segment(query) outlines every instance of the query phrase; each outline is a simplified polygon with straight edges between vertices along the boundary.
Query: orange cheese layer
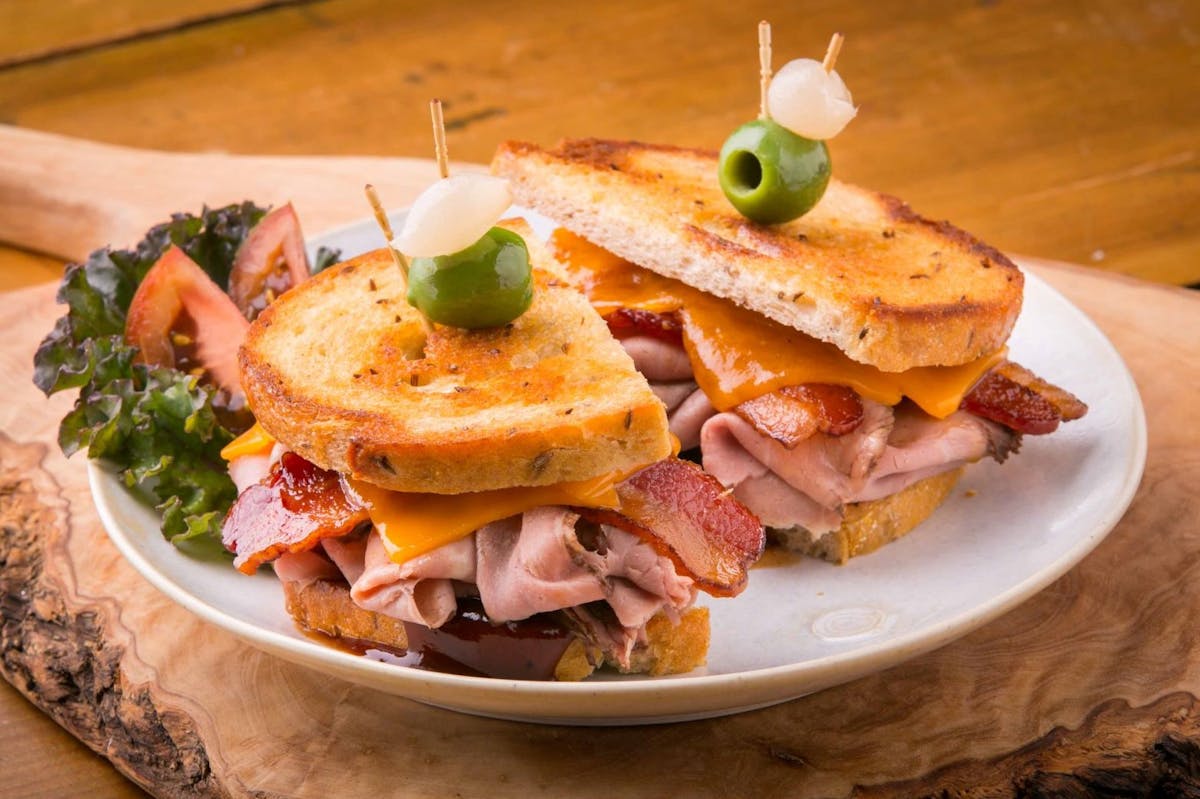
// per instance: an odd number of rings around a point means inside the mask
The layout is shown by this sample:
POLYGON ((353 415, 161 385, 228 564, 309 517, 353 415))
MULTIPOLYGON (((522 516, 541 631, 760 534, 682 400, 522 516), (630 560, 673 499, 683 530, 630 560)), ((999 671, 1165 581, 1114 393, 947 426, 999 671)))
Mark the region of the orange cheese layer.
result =
POLYGON ((243 457, 268 453, 277 441, 256 421, 249 429, 240 435, 222 449, 220 455, 225 461, 231 461, 243 457))
MULTIPOLYGON (((454 495, 395 492, 352 479, 350 485, 366 507, 372 522, 379 531, 390 558, 399 564, 467 536, 488 523, 546 505, 566 505, 612 509, 621 507, 614 485, 629 474, 614 473, 589 480, 536 487, 522 487, 454 495)), ((222 450, 222 457, 228 460, 269 452, 276 440, 257 423, 222 450)))
POLYGON ((964 365, 949 367, 920 367, 893 374, 852 360, 833 344, 825 343, 723 299, 636 266, 560 228, 550 241, 557 257, 567 267, 574 282, 587 292, 594 307, 604 316, 624 308, 676 314, 682 323, 684 344, 698 384, 718 410, 724 411, 785 386, 809 383, 825 383, 848 386, 871 400, 893 406, 906 396, 931 415, 942 419, 957 410, 966 391, 1006 355, 1004 349, 964 365))
POLYGON ((615 509, 620 505, 614 484, 627 475, 608 475, 587 481, 535 487, 520 487, 454 495, 405 493, 386 490, 355 480, 350 481, 353 489, 362 499, 392 561, 401 563, 463 538, 491 522, 546 505, 568 505, 615 509))

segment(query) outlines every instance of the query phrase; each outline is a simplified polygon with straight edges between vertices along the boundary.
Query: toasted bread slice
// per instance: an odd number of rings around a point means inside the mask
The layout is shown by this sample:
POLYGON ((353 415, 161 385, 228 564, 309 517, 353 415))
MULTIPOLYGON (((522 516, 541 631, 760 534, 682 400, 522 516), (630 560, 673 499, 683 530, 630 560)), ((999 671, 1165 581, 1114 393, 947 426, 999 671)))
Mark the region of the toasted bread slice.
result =
MULTIPOLYGON (((403 621, 359 608, 353 601, 347 585, 339 582, 319 580, 308 583, 283 582, 287 610, 300 628, 360 644, 373 644, 389 650, 404 650, 409 645, 403 621)), ((661 615, 652 618, 646 628, 646 642, 637 646, 632 655, 630 673, 661 675, 689 672, 705 662, 710 636, 708 608, 694 607, 684 612, 677 625, 661 615)), ((581 681, 593 672, 600 657, 597 652, 589 652, 582 639, 576 638, 567 648, 555 668, 555 679, 562 681, 581 681)))
POLYGON ((770 538, 788 548, 840 564, 853 557, 869 553, 905 535, 925 520, 942 504, 962 475, 964 467, 926 478, 893 495, 877 500, 852 504, 847 507, 842 526, 817 538, 801 528, 770 531, 770 538))
POLYGON ((785 225, 763 226, 743 218, 727 201, 717 183, 717 153, 638 143, 568 139, 550 151, 522 142, 502 143, 492 164, 492 172, 510 178, 517 202, 545 214, 572 231, 630 261, 736 303, 841 348, 850 358, 894 373, 918 366, 961 364, 996 350, 1006 341, 1021 307, 1023 275, 1006 256, 947 223, 924 220, 899 200, 832 180, 822 200, 809 214, 785 225))
MULTIPOLYGON (((392 490, 448 494, 584 480, 614 472, 628 472, 671 454, 665 411, 629 358, 582 295, 541 276, 531 308, 507 327, 475 332, 440 326, 424 341, 418 312, 405 301, 400 274, 386 250, 378 250, 329 269, 277 299, 253 323, 240 352, 243 389, 259 423, 279 441, 316 464, 392 490)), ((543 256, 532 236, 528 238, 535 267, 543 256)))

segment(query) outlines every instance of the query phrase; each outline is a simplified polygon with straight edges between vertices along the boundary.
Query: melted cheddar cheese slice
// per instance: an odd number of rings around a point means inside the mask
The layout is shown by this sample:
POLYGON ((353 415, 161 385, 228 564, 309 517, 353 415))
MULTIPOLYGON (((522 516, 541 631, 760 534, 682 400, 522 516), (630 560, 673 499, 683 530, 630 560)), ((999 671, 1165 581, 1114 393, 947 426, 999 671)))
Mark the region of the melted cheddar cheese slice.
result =
POLYGON ((379 531, 392 562, 401 563, 463 538, 489 523, 546 505, 564 505, 614 509, 620 506, 614 484, 627 475, 608 475, 587 481, 532 487, 520 487, 454 495, 405 493, 386 490, 355 480, 351 481, 352 488, 364 501, 372 522, 379 531))
POLYGON ((229 461, 248 456, 267 454, 274 447, 276 440, 256 421, 251 427, 228 444, 221 450, 220 455, 224 460, 229 461))
POLYGON ((948 367, 919 367, 895 374, 852 360, 833 344, 821 341, 723 299, 636 266, 562 229, 554 233, 551 244, 558 259, 567 267, 573 281, 587 293, 594 307, 604 316, 622 308, 677 314, 683 326, 683 341, 698 384, 720 412, 785 386, 819 382, 847 386, 871 400, 893 406, 906 396, 931 415, 942 419, 958 409, 964 395, 985 373, 1006 356, 1004 349, 963 365, 948 367))
MULTIPOLYGON (((562 505, 614 509, 621 507, 614 485, 627 477, 629 473, 613 473, 588 480, 545 486, 521 487, 454 495, 397 492, 377 487, 359 480, 349 479, 350 487, 366 507, 372 523, 379 531, 391 561, 401 563, 463 538, 489 523, 546 505, 562 505)), ((221 455, 227 460, 268 453, 275 444, 275 439, 257 423, 224 448, 221 455)))

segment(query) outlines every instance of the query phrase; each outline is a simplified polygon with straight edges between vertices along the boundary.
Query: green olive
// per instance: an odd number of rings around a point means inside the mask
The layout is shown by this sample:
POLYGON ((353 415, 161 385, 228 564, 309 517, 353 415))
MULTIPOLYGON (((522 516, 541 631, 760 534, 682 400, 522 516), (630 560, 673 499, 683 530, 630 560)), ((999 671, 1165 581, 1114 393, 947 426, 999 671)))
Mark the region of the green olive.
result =
POLYGON ((449 326, 471 329, 498 327, 514 320, 527 310, 532 301, 531 269, 527 247, 519 235, 503 228, 493 227, 474 244, 452 254, 412 259, 409 273, 408 301, 432 321, 449 326))
POLYGON ((801 137, 769 119, 760 119, 741 125, 726 141, 721 149, 718 170, 720 184, 726 196, 738 211, 751 220, 765 224, 774 224, 793 220, 811 210, 824 194, 831 172, 829 153, 824 142, 801 137))

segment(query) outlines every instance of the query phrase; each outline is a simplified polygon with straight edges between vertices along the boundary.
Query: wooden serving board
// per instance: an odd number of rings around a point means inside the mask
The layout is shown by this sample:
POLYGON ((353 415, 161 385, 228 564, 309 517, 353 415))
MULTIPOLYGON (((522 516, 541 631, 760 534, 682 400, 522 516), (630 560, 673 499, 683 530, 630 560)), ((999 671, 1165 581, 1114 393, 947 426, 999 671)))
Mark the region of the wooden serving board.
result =
MULTIPOLYGON (((83 459, 65 460, 55 443, 55 429, 71 398, 45 399, 30 383, 32 351, 58 314, 50 285, 0 294, 0 609, 0 671, 28 699, 155 796, 525 796, 535 791, 564 796, 1087 796, 1200 795, 1200 635, 1194 621, 1200 614, 1200 440, 1191 397, 1200 382, 1200 298, 1190 292, 1028 259, 1025 264, 1067 295, 1109 335, 1135 374, 1149 419, 1149 458, 1142 486, 1125 518, 1092 555, 1052 586, 1007 615, 941 650, 873 676, 775 707, 723 719, 657 727, 598 729, 537 726, 474 718, 373 692, 264 655, 175 606, 135 573, 108 542, 90 500, 83 459)), ((70 179, 39 180, 33 189, 0 171, 0 236, 75 256, 102 242, 132 243, 145 225, 175 210, 243 198, 280 201, 251 176, 275 169, 292 176, 288 191, 310 233, 363 214, 360 200, 329 203, 337 191, 372 180, 398 206, 433 175, 428 162, 340 159, 236 159, 136 154, 154 164, 135 187, 162 207, 147 208, 135 198, 73 193, 70 179), (203 173, 211 183, 185 186, 174 181, 203 173), (42 221, 22 228, 22 207, 42 221), (85 223, 88 239, 73 235, 85 223)), ((78 167, 82 144, 34 137, 44 156, 78 167)), ((0 129, 0 152, 8 160, 14 131, 0 129)))

